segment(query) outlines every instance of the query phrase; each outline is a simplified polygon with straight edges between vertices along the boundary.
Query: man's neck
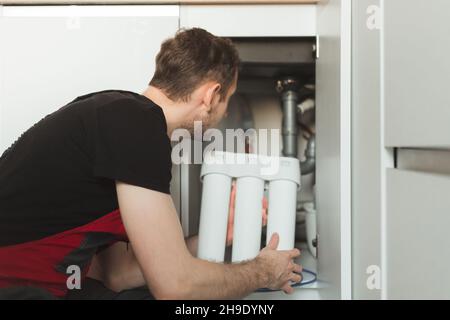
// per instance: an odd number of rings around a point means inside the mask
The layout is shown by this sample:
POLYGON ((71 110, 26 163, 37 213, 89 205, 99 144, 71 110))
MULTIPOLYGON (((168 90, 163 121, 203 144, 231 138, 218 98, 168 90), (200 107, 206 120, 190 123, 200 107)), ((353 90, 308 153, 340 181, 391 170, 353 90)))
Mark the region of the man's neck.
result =
POLYGON ((179 124, 175 122, 172 110, 176 103, 167 97, 161 90, 157 88, 152 86, 148 86, 146 90, 142 93, 145 96, 159 106, 160 106, 163 111, 167 124, 167 133, 169 138, 174 130, 179 127, 179 124))

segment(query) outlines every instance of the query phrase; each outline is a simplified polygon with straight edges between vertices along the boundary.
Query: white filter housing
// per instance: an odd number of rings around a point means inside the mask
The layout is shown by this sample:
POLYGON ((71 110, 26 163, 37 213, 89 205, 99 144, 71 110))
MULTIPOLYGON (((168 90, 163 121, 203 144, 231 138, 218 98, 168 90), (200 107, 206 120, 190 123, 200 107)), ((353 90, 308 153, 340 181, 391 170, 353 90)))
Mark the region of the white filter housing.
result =
POLYGON ((295 222, 297 198, 297 191, 300 186, 300 164, 298 159, 290 158, 261 156, 252 154, 238 154, 215 151, 207 154, 202 168, 201 177, 203 181, 203 189, 200 220, 198 258, 223 263, 224 258, 231 186, 234 179, 236 180, 236 195, 233 240, 232 261, 239 262, 255 258, 259 253, 261 246, 262 218, 262 204, 265 187, 268 186, 269 196, 268 220, 267 229, 268 241, 273 233, 278 233, 280 237, 279 250, 286 250, 294 248, 295 234, 295 222))
POLYGON ((203 188, 201 204, 201 212, 209 212, 200 220, 199 231, 202 240, 198 244, 198 256, 206 260, 217 262, 223 262, 224 258, 226 242, 226 236, 230 196, 232 177, 220 174, 210 174, 203 177, 203 188))
POLYGON ((295 240, 296 210, 296 206, 297 202, 292 200, 297 198, 297 184, 291 181, 281 180, 275 180, 270 182, 269 187, 269 193, 268 204, 269 202, 268 215, 267 232, 266 245, 274 233, 278 233, 280 237, 279 240, 278 250, 289 250, 294 248, 295 240))
POLYGON ((232 261, 237 262, 254 258, 258 255, 261 245, 262 219, 262 203, 264 195, 264 189, 265 181, 261 179, 253 177, 242 177, 237 179, 236 188, 236 195, 233 238, 232 261))

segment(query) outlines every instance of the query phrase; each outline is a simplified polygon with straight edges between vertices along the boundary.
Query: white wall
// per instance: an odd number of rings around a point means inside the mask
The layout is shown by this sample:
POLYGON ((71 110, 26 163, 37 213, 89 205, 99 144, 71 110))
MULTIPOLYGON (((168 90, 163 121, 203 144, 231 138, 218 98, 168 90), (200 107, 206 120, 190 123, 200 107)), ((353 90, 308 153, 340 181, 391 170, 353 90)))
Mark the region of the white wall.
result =
POLYGON ((0 13, 0 154, 23 132, 46 115, 56 110, 78 96, 91 92, 109 89, 121 89, 142 92, 146 87, 154 71, 154 59, 162 41, 175 33, 179 25, 178 6, 111 6, 107 7, 89 6, 78 7, 64 6, 29 6, 25 7, 5 7, 0 13))

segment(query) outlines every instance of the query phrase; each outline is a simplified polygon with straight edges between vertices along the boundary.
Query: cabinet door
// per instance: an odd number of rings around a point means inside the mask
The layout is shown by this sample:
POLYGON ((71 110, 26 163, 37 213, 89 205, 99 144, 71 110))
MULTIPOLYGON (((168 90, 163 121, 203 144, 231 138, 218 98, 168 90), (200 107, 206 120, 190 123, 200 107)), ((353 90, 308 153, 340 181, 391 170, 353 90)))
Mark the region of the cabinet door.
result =
POLYGON ((450 9, 450 0, 398 0, 392 1, 388 0, 383 2, 384 26, 384 52, 385 122, 385 141, 387 147, 450 148, 450 98, 448 86, 450 82, 450 23, 448 16, 450 9))
POLYGON ((449 235, 450 217, 450 175, 425 173, 393 169, 388 169, 387 174, 387 219, 386 230, 387 244, 387 299, 450 299, 450 275, 448 271, 450 262, 450 239, 449 235))
POLYGON ((218 36, 235 37, 275 37, 298 36, 316 36, 316 5, 244 5, 240 5, 181 5, 180 14, 180 26, 185 28, 196 27, 201 27, 218 36))
POLYGON ((379 0, 357 0, 352 2, 353 7, 352 36, 352 50, 353 54, 352 63, 352 184, 352 241, 353 299, 379 299, 381 291, 367 286, 368 272, 375 266, 381 266, 381 232, 381 198, 380 194, 381 184, 381 163, 380 106, 380 19, 379 0))
POLYGON ((317 161, 316 178, 316 195, 318 218, 318 270, 320 280, 327 284, 321 292, 324 298, 340 298, 347 299, 351 298, 351 154, 350 146, 351 142, 351 0, 331 0, 320 2, 318 8, 319 57, 317 61, 316 77, 317 81, 316 100, 317 161))
POLYGON ((175 33, 178 28, 178 6, 10 6, 0 7, 0 153, 10 145, 20 134, 42 118, 82 94, 108 89, 121 89, 142 92, 146 87, 154 71, 154 60, 162 41, 175 33))

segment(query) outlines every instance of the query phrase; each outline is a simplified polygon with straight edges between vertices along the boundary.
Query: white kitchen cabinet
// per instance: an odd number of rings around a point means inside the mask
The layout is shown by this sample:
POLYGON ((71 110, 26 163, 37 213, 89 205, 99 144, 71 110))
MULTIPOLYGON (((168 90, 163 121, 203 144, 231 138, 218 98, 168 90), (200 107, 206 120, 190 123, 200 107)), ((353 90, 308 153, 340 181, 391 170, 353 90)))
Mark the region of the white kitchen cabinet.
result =
POLYGON ((448 195, 450 191, 449 165, 450 147, 450 102, 447 85, 450 81, 449 42, 450 24, 447 19, 450 2, 443 0, 430 1, 422 0, 403 0, 389 1, 385 0, 380 2, 383 21, 381 43, 382 105, 384 125, 381 129, 384 150, 395 155, 391 161, 391 169, 388 164, 383 167, 385 200, 382 209, 382 248, 383 282, 382 297, 390 299, 445 299, 449 299, 448 284, 450 280, 447 270, 450 259, 447 249, 450 243, 448 232, 450 205, 448 195))
POLYGON ((179 12, 178 6, 147 6, 0 6, 0 154, 23 132, 45 116, 82 94, 108 89, 120 89, 142 92, 146 87, 154 71, 154 59, 162 41, 175 33, 178 28, 179 12))
MULTIPOLYGON (((317 6, 305 5, 223 6, 180 6, 180 27, 201 27, 221 36, 240 38, 267 38, 267 47, 277 37, 307 38, 313 37, 318 39, 318 58, 316 62, 316 121, 317 143, 316 189, 318 218, 318 249, 317 270, 319 274, 319 284, 313 288, 297 289, 295 295, 283 298, 299 299, 305 298, 346 299, 351 298, 352 265, 351 256, 351 74, 351 1, 347 0, 321 1, 317 6)), ((250 297, 259 299, 272 298, 282 298, 279 293, 259 294, 250 297)), ((267 52, 276 51, 268 48, 267 52)))

